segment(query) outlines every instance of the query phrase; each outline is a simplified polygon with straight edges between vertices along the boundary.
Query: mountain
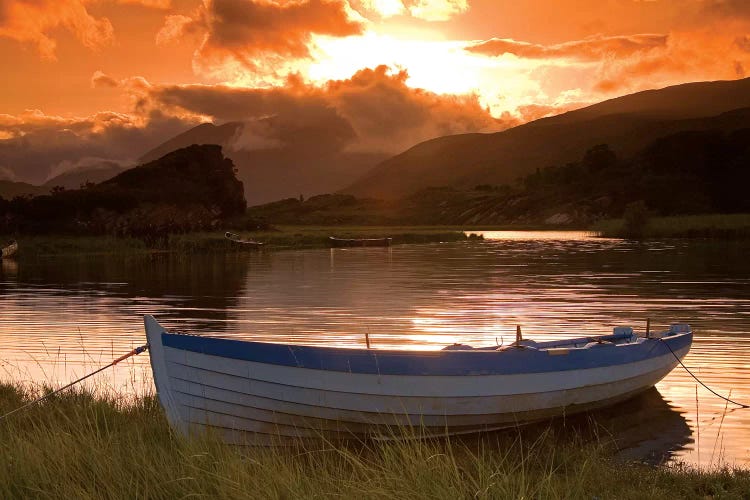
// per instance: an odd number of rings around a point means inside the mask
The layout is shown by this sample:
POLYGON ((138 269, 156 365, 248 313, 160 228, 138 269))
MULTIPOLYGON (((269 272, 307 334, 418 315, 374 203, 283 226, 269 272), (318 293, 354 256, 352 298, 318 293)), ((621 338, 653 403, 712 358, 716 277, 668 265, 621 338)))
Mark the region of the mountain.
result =
POLYGON ((76 189, 87 183, 99 183, 113 177, 129 167, 124 167, 120 163, 109 161, 102 161, 90 165, 78 167, 64 172, 46 181, 43 186, 49 189, 59 186, 68 189, 76 189))
POLYGON ((606 144, 591 145, 577 161, 535 170, 512 185, 477 185, 470 188, 442 187, 425 188, 407 197, 394 201, 363 199, 343 194, 317 196, 304 200, 293 198, 250 208, 248 213, 274 224, 385 224, 482 226, 503 225, 546 225, 583 227, 599 219, 621 217, 636 207, 641 214, 666 215, 746 213, 750 211, 750 198, 746 193, 750 178, 750 108, 743 108, 708 119, 692 120, 702 126, 703 130, 686 130, 658 137, 630 157, 620 157, 606 144))
POLYGON ((142 155, 138 160, 139 163, 147 163, 155 160, 175 150, 188 147, 194 144, 218 144, 226 147, 230 142, 242 129, 242 123, 238 122, 229 122, 220 126, 217 126, 211 123, 204 123, 174 137, 142 155))
POLYGON ((202 124, 174 137, 141 157, 140 162, 147 162, 176 149, 196 144, 217 144, 223 147, 223 151, 234 163, 237 169, 237 177, 244 183, 246 199, 255 205, 286 198, 333 192, 347 186, 390 155, 382 153, 367 153, 349 152, 319 146, 327 141, 313 135, 308 139, 304 138, 311 132, 300 131, 288 134, 294 136, 294 140, 282 144, 270 145, 255 144, 252 149, 247 149, 243 135, 246 125, 239 122, 231 122, 219 126, 209 123, 202 124))
POLYGON ((18 182, 6 180, 0 180, 0 197, 9 200, 19 196, 35 196, 49 193, 49 188, 34 185, 23 182, 18 182))
POLYGON ((744 114, 728 113, 736 109, 750 107, 750 79, 692 83, 632 94, 553 117, 542 119, 494 134, 467 134, 442 137, 421 143, 381 163, 341 192, 363 197, 390 199, 402 198, 430 186, 447 186, 464 189, 479 185, 499 185, 511 183, 520 177, 550 165, 561 165, 578 160, 589 147, 598 144, 608 144, 618 156, 627 157, 636 153, 656 138, 686 130, 701 130, 717 125, 712 118, 727 113, 721 118, 723 130, 731 131, 748 125, 744 114))
POLYGON ((656 215, 675 215, 721 213, 745 213, 750 211, 750 198, 745 193, 750 180, 750 107, 721 115, 704 123, 707 127, 702 130, 686 130, 657 138, 629 158, 620 158, 606 145, 592 145, 578 161, 543 168, 523 177, 513 186, 480 185, 470 189, 445 188, 430 188, 419 191, 397 203, 402 213, 400 219, 415 224, 493 225, 520 224, 572 224, 582 226, 602 218, 621 218, 631 204, 641 203, 646 211, 656 215), (742 116, 746 126, 727 131, 727 123, 742 116))
POLYGON ((245 185, 245 195, 249 203, 254 204, 264 203, 301 195, 308 197, 315 195, 334 192, 346 186, 369 171, 390 155, 377 153, 336 152, 320 154, 312 154, 304 149, 272 149, 248 151, 227 151, 226 155, 234 161, 238 168, 237 176, 245 185))

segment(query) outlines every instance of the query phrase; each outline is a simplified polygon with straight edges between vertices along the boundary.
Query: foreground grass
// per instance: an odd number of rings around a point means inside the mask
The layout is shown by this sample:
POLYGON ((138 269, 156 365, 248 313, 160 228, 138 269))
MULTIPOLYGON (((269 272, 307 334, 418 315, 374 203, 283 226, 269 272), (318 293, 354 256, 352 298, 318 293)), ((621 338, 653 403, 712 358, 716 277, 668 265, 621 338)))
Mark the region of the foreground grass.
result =
MULTIPOLYGON (((415 440, 385 443, 361 443, 357 445, 325 444, 284 448, 233 448, 209 437, 187 439, 176 436, 170 430, 156 401, 149 397, 127 402, 115 397, 95 397, 82 391, 56 397, 0 422, 0 498, 36 497, 45 498, 183 498, 187 497, 240 498, 510 498, 745 498, 750 489, 750 472, 731 470, 709 472, 618 463, 612 459, 611 448, 598 441, 552 427, 530 427, 494 435, 481 440, 415 440)), ((0 385, 0 413, 18 407, 33 395, 11 385, 0 385)))
MULTIPOLYGON (((164 239, 148 242, 133 238, 121 238, 106 236, 81 236, 55 235, 15 237, 19 242, 19 256, 40 256, 74 254, 125 254, 159 252, 201 253, 210 252, 232 252, 255 251, 256 249, 227 240, 224 236, 224 231, 166 235, 164 239)), ((461 241, 468 238, 460 229, 440 227, 375 227, 363 226, 339 227, 317 226, 283 226, 270 231, 233 231, 245 238, 261 242, 269 249, 290 248, 325 248, 329 246, 328 236, 348 238, 368 238, 391 237, 394 244, 461 241)), ((12 236, 0 236, 0 243, 12 239, 12 236)))
MULTIPOLYGON (((717 214, 711 215, 678 216, 650 218, 644 228, 642 237, 647 238, 705 238, 728 239, 750 239, 750 214, 717 214)), ((593 230, 599 232, 605 237, 625 237, 624 219, 611 219, 601 221, 594 225, 593 230)))

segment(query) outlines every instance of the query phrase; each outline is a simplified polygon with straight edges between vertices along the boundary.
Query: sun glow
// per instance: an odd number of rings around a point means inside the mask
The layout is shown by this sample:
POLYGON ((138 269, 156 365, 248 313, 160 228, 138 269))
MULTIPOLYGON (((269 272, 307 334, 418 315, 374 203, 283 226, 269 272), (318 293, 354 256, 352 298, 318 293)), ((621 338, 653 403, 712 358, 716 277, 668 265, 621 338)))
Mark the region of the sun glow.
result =
POLYGON ((536 82, 530 78, 530 72, 539 64, 511 56, 490 58, 465 51, 466 41, 427 40, 405 39, 400 37, 369 32, 362 36, 345 38, 315 37, 316 50, 314 59, 302 71, 311 82, 322 85, 325 81, 346 79, 360 69, 386 65, 396 70, 406 70, 408 74, 407 84, 411 87, 424 89, 439 94, 477 94, 483 106, 488 107, 493 115, 499 117, 505 112, 515 113, 518 106, 537 101, 543 96, 536 82))

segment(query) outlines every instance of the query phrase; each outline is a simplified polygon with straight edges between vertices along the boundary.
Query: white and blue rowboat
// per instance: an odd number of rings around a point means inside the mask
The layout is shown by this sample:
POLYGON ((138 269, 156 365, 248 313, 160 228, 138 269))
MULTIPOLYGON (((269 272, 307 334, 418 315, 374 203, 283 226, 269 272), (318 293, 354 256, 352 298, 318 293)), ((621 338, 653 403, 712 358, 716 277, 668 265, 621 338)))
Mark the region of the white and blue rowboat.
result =
POLYGON ((675 367, 691 348, 692 332, 688 325, 677 324, 648 338, 638 337, 630 327, 617 327, 612 335, 545 342, 522 340, 519 346, 473 348, 457 345, 438 351, 413 351, 337 348, 254 342, 168 333, 151 315, 144 318, 157 394, 172 427, 185 434, 210 430, 229 443, 259 445, 282 444, 301 439, 393 438, 395 429, 417 429, 421 436, 469 433, 497 429, 607 406, 627 399, 654 386, 675 367))

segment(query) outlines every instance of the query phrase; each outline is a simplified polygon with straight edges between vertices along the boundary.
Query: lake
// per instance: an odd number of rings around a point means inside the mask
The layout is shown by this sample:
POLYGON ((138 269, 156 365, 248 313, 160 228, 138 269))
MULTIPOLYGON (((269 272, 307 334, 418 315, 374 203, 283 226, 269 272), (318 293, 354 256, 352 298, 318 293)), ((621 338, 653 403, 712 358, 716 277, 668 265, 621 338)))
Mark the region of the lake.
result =
MULTIPOLYGON (((690 322, 696 338, 685 364, 715 391, 747 403, 750 396, 750 242, 694 241, 681 240, 638 242, 596 238, 581 232, 485 232, 485 241, 369 248, 268 251, 248 254, 43 257, 2 262, 0 281, 0 378, 27 383, 61 384, 84 374, 145 342, 141 315, 152 314, 171 330, 254 340, 337 346, 364 346, 367 333, 374 348, 439 349, 455 341, 476 346, 510 343, 519 324, 526 338, 538 339, 605 334, 618 325, 629 325, 643 333, 648 317, 654 330, 666 328, 672 322, 690 322)), ((630 445, 636 454, 655 448, 670 451, 673 460, 708 465, 723 463, 750 464, 750 409, 736 409, 709 393, 678 367, 649 394, 618 407, 610 416, 623 422, 623 433, 632 434, 630 445)), ((134 395, 153 392, 147 353, 109 370, 93 381, 98 390, 134 395)))

